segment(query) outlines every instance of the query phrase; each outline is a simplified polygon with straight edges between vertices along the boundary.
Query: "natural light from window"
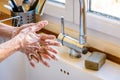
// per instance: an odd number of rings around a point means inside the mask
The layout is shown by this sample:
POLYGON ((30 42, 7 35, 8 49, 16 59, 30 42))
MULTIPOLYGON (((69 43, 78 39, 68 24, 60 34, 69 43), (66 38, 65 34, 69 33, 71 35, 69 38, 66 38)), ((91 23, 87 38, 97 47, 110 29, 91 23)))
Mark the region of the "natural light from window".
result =
POLYGON ((63 3, 65 4, 65 0, 49 0, 51 1, 63 3))
POLYGON ((90 11, 97 12, 109 15, 114 17, 115 18, 120 18, 120 0, 89 0, 91 1, 90 4, 90 11))

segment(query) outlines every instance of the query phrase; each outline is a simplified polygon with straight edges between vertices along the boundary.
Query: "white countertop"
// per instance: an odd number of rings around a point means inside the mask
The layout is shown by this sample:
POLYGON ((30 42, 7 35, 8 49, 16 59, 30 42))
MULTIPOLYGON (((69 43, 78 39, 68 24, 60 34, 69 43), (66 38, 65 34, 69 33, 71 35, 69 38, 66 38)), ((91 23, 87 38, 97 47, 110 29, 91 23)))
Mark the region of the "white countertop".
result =
POLYGON ((71 64, 72 65, 81 69, 82 70, 94 75, 99 77, 103 79, 104 80, 120 80, 120 65, 113 62, 109 60, 106 60, 105 64, 97 71, 92 70, 88 69, 85 68, 84 63, 84 59, 88 57, 91 53, 89 52, 84 56, 83 57, 79 59, 75 59, 71 58, 68 54, 65 54, 65 53, 67 49, 63 48, 61 48, 60 51, 62 50, 62 53, 59 54, 60 58, 67 63, 71 64))

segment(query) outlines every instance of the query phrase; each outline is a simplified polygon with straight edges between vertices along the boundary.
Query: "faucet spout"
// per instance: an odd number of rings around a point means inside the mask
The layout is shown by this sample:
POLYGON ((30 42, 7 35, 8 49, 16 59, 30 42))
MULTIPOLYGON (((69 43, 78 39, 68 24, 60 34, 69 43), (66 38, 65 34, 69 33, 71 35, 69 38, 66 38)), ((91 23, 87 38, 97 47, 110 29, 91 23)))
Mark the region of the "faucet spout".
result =
POLYGON ((85 0, 79 0, 80 10, 80 16, 79 14, 80 19, 79 22, 80 20, 79 27, 80 30, 78 31, 80 32, 79 39, 79 43, 84 45, 85 43, 86 45, 86 17, 85 4, 85 0))

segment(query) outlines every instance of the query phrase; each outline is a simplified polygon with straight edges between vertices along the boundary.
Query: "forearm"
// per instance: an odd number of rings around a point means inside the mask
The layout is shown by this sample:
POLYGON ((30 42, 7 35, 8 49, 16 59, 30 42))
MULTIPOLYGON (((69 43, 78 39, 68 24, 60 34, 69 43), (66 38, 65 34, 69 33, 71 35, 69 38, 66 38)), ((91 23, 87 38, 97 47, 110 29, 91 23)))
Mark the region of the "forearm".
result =
POLYGON ((19 42, 17 38, 18 37, 16 37, 12 39, 8 41, 7 41, 4 43, 0 44, 0 62, 1 62, 9 56, 13 54, 14 52, 19 50, 20 48, 19 42))
POLYGON ((12 35, 13 27, 5 24, 4 23, 0 23, 0 36, 4 38, 10 38, 12 35))

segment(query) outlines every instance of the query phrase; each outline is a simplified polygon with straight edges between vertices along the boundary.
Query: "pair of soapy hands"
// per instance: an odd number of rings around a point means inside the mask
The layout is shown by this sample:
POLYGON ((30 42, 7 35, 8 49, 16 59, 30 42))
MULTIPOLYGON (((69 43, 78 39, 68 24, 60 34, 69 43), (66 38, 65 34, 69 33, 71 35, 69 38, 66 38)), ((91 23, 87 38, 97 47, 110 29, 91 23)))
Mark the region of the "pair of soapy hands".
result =
POLYGON ((47 21, 41 21, 37 23, 24 24, 23 26, 22 26, 18 28, 14 28, 14 30, 12 34, 12 37, 16 37, 17 36, 18 41, 19 39, 20 44, 20 48, 19 50, 26 54, 29 61, 32 67, 35 67, 35 62, 39 63, 40 62, 44 64, 45 66, 49 67, 49 65, 47 61, 45 60, 49 60, 52 59, 57 60, 57 58, 55 54, 59 53, 58 52, 57 50, 50 46, 60 46, 61 44, 55 40, 57 38, 54 35, 40 34, 35 33, 45 27, 48 23, 47 21))

